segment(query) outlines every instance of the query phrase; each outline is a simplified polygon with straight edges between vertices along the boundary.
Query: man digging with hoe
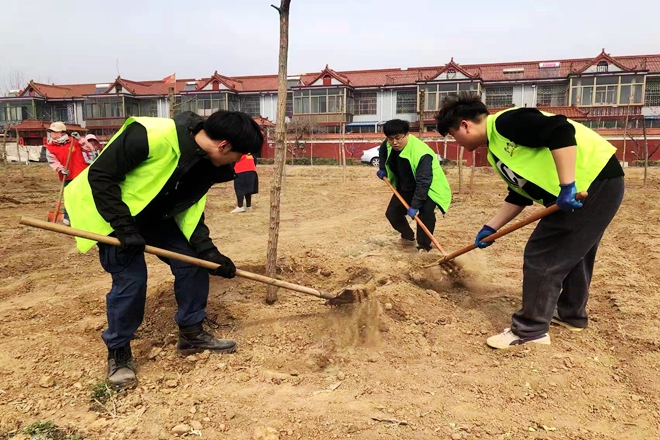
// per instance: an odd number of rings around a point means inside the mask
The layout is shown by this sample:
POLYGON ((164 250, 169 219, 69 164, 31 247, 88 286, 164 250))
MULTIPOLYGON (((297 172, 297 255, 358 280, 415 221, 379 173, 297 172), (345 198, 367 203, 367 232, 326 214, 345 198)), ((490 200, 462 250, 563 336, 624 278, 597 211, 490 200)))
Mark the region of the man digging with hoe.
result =
POLYGON ((482 227, 475 238, 475 246, 482 248, 493 243, 482 241, 519 215, 525 207, 535 202, 548 206, 555 203, 560 210, 541 219, 528 241, 524 250, 522 308, 513 315, 511 327, 487 340, 489 346, 502 350, 525 342, 550 345, 549 327, 550 321, 576 332, 588 326, 586 307, 596 254, 600 240, 621 204, 624 192, 623 171, 615 155, 616 148, 592 130, 563 116, 544 113, 534 108, 513 108, 491 115, 479 95, 462 92, 445 98, 437 118, 437 131, 444 136, 450 133, 468 152, 487 145, 489 161, 509 187, 509 193, 498 213, 482 227), (578 192, 587 190, 588 196, 583 202, 575 199, 578 192))
MULTIPOLYGON (((242 155, 257 152, 262 146, 263 138, 259 127, 249 115, 239 112, 218 111, 205 120, 189 111, 174 118, 129 118, 120 130, 109 142, 93 164, 66 187, 65 200, 72 227, 118 238, 120 247, 98 243, 101 266, 112 276, 112 287, 106 298, 108 327, 102 336, 108 348, 108 383, 116 388, 132 387, 137 383, 130 342, 144 317, 147 286, 147 269, 143 252, 147 244, 217 263, 219 267, 213 271, 191 264, 172 259, 160 258, 169 265, 174 276, 174 289, 178 310, 174 318, 179 328, 178 351, 185 354, 206 350, 230 353, 236 350, 235 340, 216 339, 203 325, 218 327, 205 316, 209 289, 209 274, 230 278, 235 276, 236 269, 232 260, 221 254, 212 241, 204 221, 206 194, 213 184, 233 180, 234 174, 232 166, 242 155)), ((85 253, 95 245, 94 241, 76 237, 78 249, 85 253)))

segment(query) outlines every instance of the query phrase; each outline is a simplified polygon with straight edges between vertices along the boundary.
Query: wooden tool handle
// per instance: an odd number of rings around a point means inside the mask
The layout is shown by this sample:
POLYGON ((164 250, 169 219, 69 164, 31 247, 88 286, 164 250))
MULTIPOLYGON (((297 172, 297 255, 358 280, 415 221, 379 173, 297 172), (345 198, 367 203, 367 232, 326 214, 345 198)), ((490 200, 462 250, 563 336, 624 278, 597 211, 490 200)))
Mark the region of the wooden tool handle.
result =
MULTIPOLYGON (((418 215, 415 215, 415 220, 417 223, 427 235, 436 247, 440 252, 441 254, 446 255, 447 253, 442 247, 437 240, 419 218, 418 215)), ((402 197, 398 191, 397 191, 386 176, 382 179, 390 188, 406 209, 409 209, 409 205, 407 203, 402 197)))
MULTIPOLYGON (((87 231, 76 229, 61 225, 26 217, 22 217, 20 221, 21 224, 68 235, 88 239, 110 245, 120 246, 120 241, 116 238, 107 236, 87 231)), ((240 277, 290 290, 315 296, 321 298, 329 299, 336 298, 334 294, 323 292, 307 287, 272 278, 238 269, 236 269, 236 275, 240 277)), ((213 270, 220 266, 216 263, 159 248, 146 245, 145 252, 161 257, 185 262, 213 270)))
MULTIPOLYGON (((501 229, 495 233, 484 238, 481 242, 491 242, 499 238, 517 230, 555 212, 559 210, 559 208, 556 204, 539 211, 520 221, 510 226, 501 229)), ((476 244, 471 244, 471 245, 451 253, 440 260, 439 264, 447 262, 476 248, 476 244)), ((576 194, 576 200, 582 200, 586 198, 588 194, 585 190, 576 194)))

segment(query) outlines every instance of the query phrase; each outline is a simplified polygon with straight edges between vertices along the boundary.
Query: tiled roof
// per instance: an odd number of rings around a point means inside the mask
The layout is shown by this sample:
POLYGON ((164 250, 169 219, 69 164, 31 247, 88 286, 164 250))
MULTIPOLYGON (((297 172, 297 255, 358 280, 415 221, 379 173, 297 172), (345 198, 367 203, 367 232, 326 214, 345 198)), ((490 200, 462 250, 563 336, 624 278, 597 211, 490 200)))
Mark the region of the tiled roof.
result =
MULTIPOLYGON (((24 120, 18 124, 10 126, 10 130, 26 131, 37 130, 41 131, 45 130, 49 128, 51 124, 50 122, 45 122, 37 120, 24 120)), ((80 126, 81 125, 67 123, 66 126, 68 132, 76 131, 81 132, 85 132, 88 130, 80 126)))
POLYGON ((453 57, 452 57, 449 63, 444 66, 438 70, 429 75, 425 75, 424 80, 431 80, 437 77, 441 74, 450 69, 454 69, 456 71, 461 73, 469 78, 473 78, 479 76, 479 69, 475 72, 470 72, 459 65, 455 63, 453 57))
MULTIPOLYGON (((301 84, 309 85, 327 73, 343 83, 356 88, 362 87, 413 86, 418 82, 432 79, 449 68, 454 68, 467 76, 489 82, 516 80, 565 79, 572 74, 577 74, 600 61, 605 60, 625 70, 644 70, 660 75, 660 55, 611 56, 603 51, 594 58, 531 61, 487 64, 459 64, 452 59, 446 64, 439 66, 416 67, 405 69, 398 68, 366 70, 336 71, 326 66, 322 71, 314 73, 300 74, 301 84), (541 64, 559 63, 559 67, 540 68, 541 64), (508 68, 508 73, 503 72, 508 68)), ((217 80, 230 89, 239 92, 276 92, 278 87, 278 75, 241 76, 229 77, 221 75, 216 71, 211 77, 199 79, 176 79, 175 93, 183 92, 188 82, 196 82, 196 90, 200 90, 212 80, 217 80)), ((52 99, 63 98, 80 98, 94 93, 95 84, 53 85, 35 83, 31 81, 30 84, 38 94, 52 99)), ((136 95, 168 95, 169 84, 163 80, 138 82, 117 77, 117 81, 128 91, 136 95)))
POLYGON ((261 127, 274 127, 275 125, 274 123, 267 118, 261 117, 253 117, 253 118, 257 124, 261 127))
POLYGON ((346 75, 338 73, 332 69, 326 64, 325 68, 316 76, 312 79, 304 82, 303 85, 311 85, 323 76, 328 75, 345 85, 350 85, 351 81, 346 75))
POLYGON ((23 97, 29 94, 29 90, 32 89, 38 94, 46 98, 53 99, 62 99, 81 98, 86 94, 92 93, 95 89, 95 84, 53 85, 37 83, 31 80, 23 93, 23 97))
MULTIPOLYGON (((589 112, 588 110, 572 106, 537 106, 538 110, 549 113, 563 115, 568 118, 575 119, 579 119, 584 118, 588 116, 589 112)), ((488 108, 490 114, 494 114, 498 112, 507 109, 505 108, 488 108)))

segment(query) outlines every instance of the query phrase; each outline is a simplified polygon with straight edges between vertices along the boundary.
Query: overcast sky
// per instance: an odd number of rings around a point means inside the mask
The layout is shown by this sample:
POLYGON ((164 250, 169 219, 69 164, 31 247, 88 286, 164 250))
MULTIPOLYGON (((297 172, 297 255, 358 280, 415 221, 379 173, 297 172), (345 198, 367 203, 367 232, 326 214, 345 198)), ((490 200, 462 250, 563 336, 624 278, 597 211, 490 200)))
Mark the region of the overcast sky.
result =
MULTIPOLYGON (((289 74, 318 72, 327 64, 336 70, 443 65, 453 56, 458 63, 474 63, 537 60, 596 56, 603 47, 613 55, 660 53, 659 0, 638 0, 632 3, 617 2, 608 7, 605 1, 579 0, 556 0, 540 2, 527 0, 473 1, 315 0, 292 0, 290 20, 289 74)), ((269 5, 280 0, 112 0, 3 0, 0 30, 0 81, 13 72, 21 72, 25 78, 60 83, 111 82, 119 71, 122 77, 135 80, 160 79, 174 72, 181 78, 206 78, 215 71, 228 76, 277 73, 279 34, 279 14, 269 5)))

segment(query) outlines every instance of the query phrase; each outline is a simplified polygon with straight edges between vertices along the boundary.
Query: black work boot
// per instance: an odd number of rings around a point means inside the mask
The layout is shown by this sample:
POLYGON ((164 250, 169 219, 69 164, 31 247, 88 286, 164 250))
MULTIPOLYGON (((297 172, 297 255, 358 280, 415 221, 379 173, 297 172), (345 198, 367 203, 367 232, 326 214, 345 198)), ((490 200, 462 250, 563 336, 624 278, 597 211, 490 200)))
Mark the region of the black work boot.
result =
POLYGON ((137 380, 130 345, 128 344, 123 347, 116 349, 108 349, 108 366, 107 381, 109 385, 116 389, 132 388, 137 385, 137 380))
POLYGON ((178 352, 183 355, 188 355, 208 350, 220 353, 232 353, 236 351, 237 346, 236 341, 229 339, 217 339, 211 333, 204 329, 204 324, 212 329, 218 328, 218 324, 211 319, 207 318, 205 320, 197 324, 189 326, 183 326, 179 328, 179 338, 177 346, 178 352))

